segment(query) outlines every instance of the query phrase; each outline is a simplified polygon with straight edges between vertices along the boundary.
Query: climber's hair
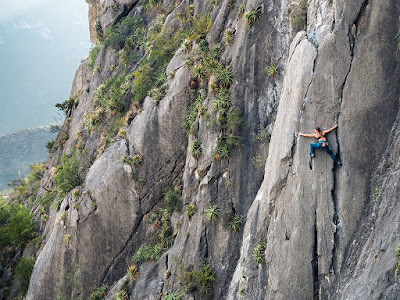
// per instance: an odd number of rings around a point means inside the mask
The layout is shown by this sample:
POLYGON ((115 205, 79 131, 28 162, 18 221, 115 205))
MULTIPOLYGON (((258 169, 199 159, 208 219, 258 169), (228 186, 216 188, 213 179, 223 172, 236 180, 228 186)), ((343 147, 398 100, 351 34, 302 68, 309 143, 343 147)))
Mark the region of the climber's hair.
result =
POLYGON ((320 127, 315 127, 315 131, 316 129, 318 132, 322 132, 321 131, 320 127))

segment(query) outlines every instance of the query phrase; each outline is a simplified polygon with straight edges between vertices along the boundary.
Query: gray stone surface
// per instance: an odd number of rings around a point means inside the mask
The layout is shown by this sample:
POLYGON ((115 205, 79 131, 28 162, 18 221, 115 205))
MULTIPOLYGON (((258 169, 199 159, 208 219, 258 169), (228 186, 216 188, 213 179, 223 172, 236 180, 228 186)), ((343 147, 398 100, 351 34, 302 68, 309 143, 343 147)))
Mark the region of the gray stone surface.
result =
MULTIPOLYGON (((219 133, 207 127, 206 121, 199 117, 198 137, 204 150, 198 161, 192 157, 189 148, 195 137, 184 132, 180 124, 195 96, 188 86, 192 73, 183 65, 188 56, 179 48, 166 70, 175 72, 174 78, 168 80, 169 90, 157 106, 149 96, 127 129, 126 139, 119 139, 98 156, 101 139, 97 133, 86 136, 86 150, 93 164, 87 171, 78 210, 73 208, 75 201, 69 193, 64 199, 59 212, 52 211, 49 222, 43 227, 44 243, 33 272, 27 299, 54 299, 61 294, 68 299, 86 299, 93 289, 106 283, 110 286, 110 300, 124 284, 131 256, 154 236, 155 228, 144 220, 161 205, 166 186, 181 186, 183 204, 195 203, 198 211, 190 218, 184 213, 173 213, 172 222, 176 235, 174 245, 166 251, 158 262, 141 264, 138 279, 128 284, 130 299, 155 299, 167 291, 182 290, 182 265, 191 268, 199 267, 206 258, 213 267, 216 280, 207 296, 198 292, 185 294, 184 299, 240 299, 245 294, 247 299, 398 299, 400 295, 395 253, 399 229, 400 120, 399 109, 399 56, 396 52, 396 36, 399 26, 400 3, 393 1, 309 1, 307 31, 299 32, 292 40, 289 25, 288 1, 246 1, 246 11, 261 5, 262 16, 253 27, 248 27, 242 18, 236 17, 240 1, 233 7, 223 0, 214 8, 207 2, 194 0, 196 13, 210 10, 214 24, 207 38, 210 44, 221 42, 227 27, 236 30, 233 45, 223 48, 222 61, 232 67, 235 78, 230 90, 233 104, 242 111, 245 124, 237 132, 242 138, 242 144, 234 150, 228 160, 212 161, 212 155, 219 133), (316 126, 326 129, 339 123, 338 129, 328 135, 329 145, 345 164, 338 168, 324 151, 318 150, 309 169, 309 144, 313 139, 298 136, 298 132, 311 133, 316 126), (226 224, 226 213, 233 211, 245 215, 244 229, 233 233, 226 224), (203 213, 211 205, 218 205, 225 213, 219 222, 209 223, 203 213), (253 138, 260 125, 272 132, 270 144, 262 145, 253 138), (120 162, 121 156, 141 154, 144 163, 133 169, 120 162), (263 241, 267 242, 265 253, 266 264, 258 264, 253 259, 253 249, 263 241), (251 162, 260 151, 268 154, 264 172, 258 170, 251 162), (268 77, 267 67, 275 63, 278 67, 278 77, 268 77), (60 215, 68 210, 68 218, 61 222, 60 215), (70 243, 65 241, 66 233, 71 233, 70 243), (133 172, 145 185, 132 178, 133 172)), ((51 186, 52 174, 61 154, 70 152, 77 143, 76 132, 83 129, 82 116, 93 109, 93 95, 96 87, 122 69, 109 70, 117 61, 114 49, 103 49, 95 62, 101 72, 93 72, 83 63, 77 72, 71 95, 81 92, 79 105, 71 114, 56 142, 60 145, 49 161, 43 185, 51 186), (69 137, 62 145, 60 136, 68 129, 69 137)), ((98 19, 106 27, 128 11, 111 10, 111 1, 104 1, 98 19)), ((170 29, 177 29, 176 16, 191 4, 186 0, 179 3, 166 20, 170 29)), ((150 23, 157 11, 146 12, 132 1, 121 3, 130 6, 129 14, 146 13, 150 23)), ((211 112, 212 95, 203 102, 211 112)), ((164 1, 165 10, 173 1, 164 1)))

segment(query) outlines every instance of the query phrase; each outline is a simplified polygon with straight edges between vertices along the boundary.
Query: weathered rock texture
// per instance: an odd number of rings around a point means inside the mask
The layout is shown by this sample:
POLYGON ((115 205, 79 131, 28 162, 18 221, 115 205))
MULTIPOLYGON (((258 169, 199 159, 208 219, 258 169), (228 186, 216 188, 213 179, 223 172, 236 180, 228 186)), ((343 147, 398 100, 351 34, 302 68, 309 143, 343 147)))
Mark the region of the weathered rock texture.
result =
MULTIPOLYGON (((141 264, 139 278, 128 284, 130 299, 154 299, 168 291, 181 290, 182 265, 196 267, 206 258, 217 274, 209 294, 185 294, 184 299, 299 299, 400 299, 400 286, 396 271, 395 249, 399 239, 400 198, 400 133, 399 92, 400 69, 395 37, 399 28, 400 2, 372 0, 309 1, 307 30, 293 35, 289 25, 290 1, 256 0, 245 1, 246 11, 260 6, 262 16, 251 28, 236 14, 241 1, 232 6, 228 0, 221 0, 213 9, 209 1, 185 0, 172 9, 176 1, 164 1, 163 6, 170 14, 166 19, 166 26, 174 28, 177 15, 193 2, 197 13, 211 12, 213 26, 207 36, 210 46, 222 40, 227 27, 235 30, 234 43, 223 51, 222 60, 233 68, 235 79, 230 89, 233 104, 242 110, 245 124, 240 130, 242 145, 234 149, 228 160, 212 161, 212 154, 218 136, 200 120, 198 138, 203 144, 203 155, 196 161, 188 151, 194 137, 185 133, 180 124, 194 98, 188 86, 192 72, 183 66, 188 55, 179 48, 166 71, 175 71, 175 77, 168 79, 169 91, 157 106, 149 96, 126 131, 126 137, 119 139, 99 156, 100 135, 87 135, 86 150, 93 163, 88 170, 79 201, 79 210, 73 209, 75 201, 70 192, 64 199, 58 212, 52 211, 50 219, 43 229, 45 239, 31 278, 27 299, 87 299, 92 290, 105 283, 110 285, 109 300, 127 281, 126 272, 131 256, 154 234, 154 228, 146 221, 149 214, 160 206, 166 186, 181 186, 183 203, 196 203, 197 211, 192 218, 176 212, 171 216, 176 236, 173 246, 165 252, 158 262, 141 264), (310 138, 299 137, 297 132, 312 132, 315 126, 326 128, 339 123, 338 129, 328 135, 329 144, 344 164, 337 168, 325 152, 319 150, 310 168, 308 161, 310 138), (245 227, 239 232, 234 232, 222 222, 212 223, 206 221, 203 211, 211 205, 217 205, 224 211, 232 211, 245 215, 245 227), (253 137, 260 125, 273 133, 267 150, 253 137), (141 166, 134 170, 121 163, 120 157, 138 153, 144 158, 141 166), (257 264, 253 258, 253 249, 264 240, 266 244, 265 264, 257 264), (268 153, 264 174, 252 164, 252 160, 259 152, 268 153), (277 77, 269 77, 266 69, 273 64, 279 65, 277 77), (142 185, 132 179, 132 172, 142 180, 142 185), (60 214, 68 212, 67 220, 60 221, 60 214), (70 242, 65 241, 65 234, 71 234, 70 242)), ((76 132, 84 131, 83 114, 93 110, 93 94, 97 87, 118 70, 110 71, 118 60, 114 49, 102 49, 96 63, 102 70, 96 73, 87 67, 87 61, 78 69, 71 95, 80 94, 78 107, 73 110, 57 141, 60 145, 49 161, 49 172, 45 177, 44 186, 51 184, 52 173, 61 154, 70 152, 77 143, 76 132), (61 142, 63 132, 67 132, 70 138, 61 142)), ((90 24, 104 30, 126 15, 145 14, 149 24, 156 12, 144 12, 138 1, 90 1, 90 24)), ((205 102, 211 112, 211 99, 205 102)))

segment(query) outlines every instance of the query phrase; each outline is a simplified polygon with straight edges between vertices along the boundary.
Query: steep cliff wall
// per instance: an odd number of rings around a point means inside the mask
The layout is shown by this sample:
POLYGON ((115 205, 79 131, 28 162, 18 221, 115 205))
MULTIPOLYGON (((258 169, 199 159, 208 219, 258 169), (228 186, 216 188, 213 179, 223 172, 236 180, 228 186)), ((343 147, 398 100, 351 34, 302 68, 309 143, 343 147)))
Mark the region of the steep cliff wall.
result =
POLYGON ((109 285, 107 299, 125 295, 131 299, 156 299, 174 292, 180 293, 184 299, 252 299, 399 299, 400 287, 397 277, 395 249, 398 242, 399 222, 399 86, 399 56, 396 52, 396 36, 399 25, 400 2, 394 1, 315 1, 296 3, 285 1, 165 1, 159 6, 149 5, 158 1, 112 1, 90 2, 92 38, 104 38, 97 57, 87 59, 77 71, 71 95, 78 97, 79 103, 72 107, 49 162, 43 185, 47 190, 54 186, 54 173, 63 153, 70 154, 76 147, 81 152, 83 184, 68 193, 50 212, 49 222, 42 224, 44 241, 33 272, 27 299, 87 299, 92 291, 103 284, 109 285), (130 106, 137 90, 123 89, 119 112, 107 105, 104 112, 99 104, 108 90, 101 90, 101 83, 110 88, 106 80, 123 75, 125 82, 135 86, 140 70, 158 46, 151 30, 159 26, 160 14, 166 15, 160 32, 171 38, 162 41, 168 48, 183 24, 197 24, 169 61, 164 80, 168 87, 158 99, 156 92, 130 106), (128 48, 135 58, 124 64, 121 59, 124 47, 107 44, 108 29, 126 16, 142 18, 147 29, 147 44, 128 48), (299 137, 298 132, 311 132, 315 126, 327 127, 339 123, 338 129, 328 135, 329 144, 344 164, 338 168, 326 153, 318 151, 312 163, 308 163, 310 138, 299 137), (145 245, 159 246, 160 259, 134 259, 140 276, 126 276, 132 257, 145 245), (109 130, 118 114, 128 112, 127 119, 119 133, 109 130), (175 192, 182 196, 183 209, 167 207, 175 192), (212 22, 211 30, 203 31, 208 22, 195 23, 208 13, 212 22), (295 32, 302 27, 301 21, 307 8, 307 31, 295 32), (197 271, 202 267, 213 269, 207 281, 205 274, 197 271), (256 167, 267 156, 265 171, 256 167), (186 132, 181 123, 192 115, 186 132), (94 123, 96 113, 102 116, 99 125, 94 123), (214 223, 206 218, 212 215, 217 219, 214 223))

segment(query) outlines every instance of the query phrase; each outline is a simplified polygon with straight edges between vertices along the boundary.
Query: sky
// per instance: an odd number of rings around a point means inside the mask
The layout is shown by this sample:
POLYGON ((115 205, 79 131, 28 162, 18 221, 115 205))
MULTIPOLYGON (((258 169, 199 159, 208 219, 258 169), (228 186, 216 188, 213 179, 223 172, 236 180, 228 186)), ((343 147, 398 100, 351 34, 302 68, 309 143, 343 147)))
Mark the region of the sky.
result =
POLYGON ((0 0, 0 135, 23 129, 46 125, 62 120, 64 116, 53 106, 69 98, 75 72, 83 58, 87 57, 90 49, 88 15, 88 6, 84 0, 0 0))

